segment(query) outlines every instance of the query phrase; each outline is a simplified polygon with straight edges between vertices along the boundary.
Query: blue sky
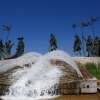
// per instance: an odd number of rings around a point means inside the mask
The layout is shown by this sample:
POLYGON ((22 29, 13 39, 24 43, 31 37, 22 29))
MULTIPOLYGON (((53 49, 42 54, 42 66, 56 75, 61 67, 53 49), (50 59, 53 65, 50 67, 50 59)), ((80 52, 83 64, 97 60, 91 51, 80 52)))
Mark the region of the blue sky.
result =
MULTIPOLYGON (((16 44, 17 38, 20 32, 22 32, 24 37, 25 37, 25 41, 26 47, 25 51, 27 52, 32 51, 43 53, 47 52, 49 47, 49 43, 48 41, 50 33, 55 32, 56 37, 58 41, 58 45, 60 49, 62 49, 67 52, 71 54, 74 54, 72 53, 73 41, 73 36, 75 35, 74 31, 73 33, 72 24, 76 23, 77 25, 81 21, 87 20, 90 16, 100 16, 100 0, 0 0, 0 25, 5 24, 11 24, 12 28, 11 34, 11 38, 15 44, 14 48, 16 47, 16 44)), ((100 27, 100 21, 98 21, 95 26, 96 27, 95 29, 96 35, 99 35, 100 37, 100 30, 99 25, 100 27)), ((92 29, 88 28, 84 31, 86 32, 85 35, 90 34, 91 34, 91 30, 92 29)), ((5 38, 3 37, 8 33, 2 33, 1 31, 1 37, 5 38)), ((80 29, 77 29, 78 33, 79 35, 80 33, 80 29)), ((15 48, 14 50, 13 48, 14 52, 15 52, 15 48)))

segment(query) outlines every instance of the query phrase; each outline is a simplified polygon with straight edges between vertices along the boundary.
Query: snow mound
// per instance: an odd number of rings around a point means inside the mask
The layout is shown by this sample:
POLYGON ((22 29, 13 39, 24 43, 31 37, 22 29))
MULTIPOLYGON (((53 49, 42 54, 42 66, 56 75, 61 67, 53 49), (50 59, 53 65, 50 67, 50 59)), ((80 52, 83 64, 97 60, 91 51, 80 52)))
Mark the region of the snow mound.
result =
POLYGON ((26 98, 31 97, 35 99, 38 97, 43 96, 52 96, 52 91, 55 91, 55 89, 60 82, 61 77, 64 77, 62 76, 67 75, 66 78, 66 79, 71 77, 68 76, 76 77, 77 78, 71 78, 73 82, 74 80, 75 79, 79 80, 77 79, 80 77, 82 77, 82 75, 78 68, 78 67, 71 57, 66 53, 65 52, 60 50, 55 50, 57 51, 49 52, 48 53, 43 55, 36 53, 29 53, 25 54, 22 56, 18 58, 4 61, 1 65, 3 65, 0 71, 2 70, 4 72, 8 70, 9 69, 14 68, 14 66, 20 66, 24 67, 25 64, 30 63, 31 63, 31 67, 16 71, 16 73, 12 73, 14 74, 10 75, 17 79, 9 88, 9 92, 6 93, 6 96, 11 97, 24 97, 26 98), (53 64, 51 64, 51 60, 57 61, 61 61, 62 63, 61 65, 53 64), (65 65, 67 66, 63 66, 63 62, 65 65), (67 70, 62 70, 64 68, 67 70), (6 65, 5 63, 6 61, 6 65), (71 71, 71 75, 70 73, 71 71), (65 72, 66 74, 64 74, 65 72), (79 77, 77 77, 78 75, 79 77))
POLYGON ((13 68, 17 66, 19 66, 23 67, 23 65, 28 64, 35 63, 41 55, 41 54, 33 52, 29 52, 31 53, 27 53, 22 56, 15 59, 7 59, 9 60, 0 61, 0 73, 6 72, 8 70, 13 68))
MULTIPOLYGON (((16 96, 24 96, 28 97, 30 96, 34 98, 39 97, 37 96, 41 96, 42 91, 45 90, 51 90, 49 89, 57 83, 59 83, 60 76, 64 75, 63 74, 62 71, 55 66, 51 67, 48 66, 52 66, 51 65, 48 59, 47 60, 47 56, 43 55, 45 56, 40 57, 38 60, 38 62, 37 62, 33 65, 32 66, 28 71, 28 72, 21 77, 20 78, 16 83, 12 84, 12 85, 9 89, 10 92, 7 94, 11 96, 11 95, 16 96)), ((45 92, 44 96, 45 94, 45 96, 49 94, 45 92)))
POLYGON ((46 54, 45 57, 46 55, 47 59, 58 59, 64 61, 70 65, 77 71, 78 75, 82 77, 82 75, 77 65, 74 61, 72 57, 68 54, 66 52, 59 50, 57 50, 46 54))
POLYGON ((73 57, 73 60, 79 62, 83 64, 89 63, 93 63, 97 65, 97 67, 99 63, 100 65, 100 57, 73 57))

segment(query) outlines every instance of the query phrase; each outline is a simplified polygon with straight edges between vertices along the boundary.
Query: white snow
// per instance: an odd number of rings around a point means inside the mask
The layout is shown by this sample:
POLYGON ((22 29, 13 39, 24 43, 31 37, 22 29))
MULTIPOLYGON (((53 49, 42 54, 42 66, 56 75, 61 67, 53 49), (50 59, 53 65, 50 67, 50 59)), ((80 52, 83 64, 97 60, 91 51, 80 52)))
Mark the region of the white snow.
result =
POLYGON ((0 61, 0 73, 6 72, 8 70, 17 66, 23 67, 24 64, 28 64, 29 62, 29 64, 33 62, 34 64, 36 62, 41 55, 41 54, 33 52, 29 52, 31 53, 27 53, 22 56, 15 59, 12 59, 0 61))
MULTIPOLYGON (((10 90, 10 91, 9 95, 22 96, 28 96, 31 92, 31 97, 36 97, 40 96, 41 92, 44 90, 48 90, 53 86, 55 85, 53 84, 59 83, 59 79, 61 75, 63 75, 62 71, 56 67, 55 66, 51 67, 49 66, 51 66, 49 60, 48 61, 47 56, 43 56, 39 58, 38 61, 39 62, 37 62, 33 65, 32 66, 28 72, 24 75, 15 83, 11 86, 9 90, 10 90)), ((45 93, 45 95, 48 95, 48 93, 45 93)))
MULTIPOLYGON (((15 66, 20 66, 25 67, 22 65, 29 63, 31 63, 31 67, 29 68, 24 68, 26 69, 16 71, 16 73, 13 73, 12 76, 14 78, 19 77, 19 80, 11 85, 9 89, 9 92, 7 92, 5 97, 2 97, 6 99, 5 100, 18 100, 17 97, 19 97, 19 99, 20 100, 23 100, 24 97, 25 99, 24 100, 28 100, 27 99, 28 97, 31 98, 34 98, 34 100, 39 97, 40 97, 42 92, 44 91, 43 98, 44 96, 48 97, 48 95, 49 95, 47 91, 50 90, 50 91, 54 91, 54 85, 59 83, 60 78, 63 74, 62 70, 58 67, 54 65, 53 66, 50 62, 51 59, 58 59, 67 63, 72 66, 72 68, 76 70, 77 74, 82 77, 82 75, 78 68, 76 64, 70 56, 63 51, 59 50, 58 50, 51 52, 44 55, 43 55, 36 53, 28 53, 23 55, 23 56, 16 59, 7 60, 0 63, 0 72, 4 72, 8 70, 9 69, 13 68, 15 66), (11 99, 7 99, 6 97, 12 97, 11 99), (32 62, 35 62, 33 65, 32 62), (13 99, 13 97, 16 97, 16 99, 15 98, 13 99), (20 99, 21 96, 22 98, 22 99, 20 99)), ((51 93, 50 96, 52 95, 51 93)), ((28 99, 30 100, 32 99, 28 99)))
POLYGON ((64 61, 70 65, 77 71, 78 75, 82 77, 82 75, 79 69, 78 68, 78 67, 71 56, 65 52, 60 50, 57 50, 46 54, 47 58, 50 59, 59 59, 63 61, 64 61))
POLYGON ((53 99, 58 97, 60 96, 43 96, 37 97, 33 99, 32 97, 27 97, 23 96, 25 97, 21 96, 17 97, 15 96, 1 96, 1 99, 6 100, 44 100, 53 99))
POLYGON ((100 65, 100 57, 73 57, 71 58, 75 61, 77 61, 83 64, 89 63, 93 63, 97 65, 97 67, 99 63, 100 65))

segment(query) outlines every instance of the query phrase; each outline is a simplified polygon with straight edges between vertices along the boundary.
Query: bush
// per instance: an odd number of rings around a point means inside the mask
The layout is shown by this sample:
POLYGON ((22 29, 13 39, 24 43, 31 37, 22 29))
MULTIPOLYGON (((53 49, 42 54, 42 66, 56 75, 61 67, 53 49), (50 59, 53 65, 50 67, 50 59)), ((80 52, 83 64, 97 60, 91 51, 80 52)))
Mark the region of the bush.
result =
POLYGON ((98 79, 100 79, 100 64, 98 64, 98 66, 95 64, 91 63, 87 63, 85 66, 88 71, 94 76, 98 79))

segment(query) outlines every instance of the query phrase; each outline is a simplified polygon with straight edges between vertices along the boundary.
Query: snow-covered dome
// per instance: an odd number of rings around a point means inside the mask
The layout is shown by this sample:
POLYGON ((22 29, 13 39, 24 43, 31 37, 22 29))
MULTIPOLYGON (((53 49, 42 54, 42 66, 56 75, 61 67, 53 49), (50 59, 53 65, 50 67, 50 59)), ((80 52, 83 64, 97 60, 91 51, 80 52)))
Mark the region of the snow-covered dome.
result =
MULTIPOLYGON (((6 63, 9 63, 4 65, 8 66, 11 70, 16 65, 22 66, 24 64, 30 63, 35 61, 35 63, 32 63, 30 67, 16 71, 16 73, 14 73, 13 72, 11 76, 10 74, 11 79, 10 80, 17 80, 16 81, 13 81, 13 83, 9 88, 9 92, 8 95, 12 96, 12 94, 16 96, 25 96, 30 95, 30 91, 32 97, 36 96, 40 96, 42 91, 44 90, 48 91, 46 90, 54 89, 55 84, 57 84, 61 87, 65 84, 72 82, 72 83, 76 82, 80 80, 80 77, 82 77, 81 73, 78 68, 76 64, 68 54, 63 51, 59 50, 55 50, 57 51, 49 52, 48 53, 43 55, 36 53, 28 53, 16 59, 9 60, 11 61, 6 63), (37 95, 34 94, 34 91, 38 92, 37 93, 37 95), (20 72, 20 77, 19 75, 20 72), (12 76, 14 77, 11 77, 12 76)), ((8 73, 3 73, 6 74, 6 75, 11 72, 6 72, 8 73)), ((49 93, 43 93, 46 95, 49 93)), ((79 83, 74 83, 77 84, 79 83)), ((66 91, 68 92, 67 89, 66 91)), ((4 68, 4 66, 2 67, 4 68)), ((2 70, 4 71, 6 70, 2 70)), ((13 71, 15 72, 15 70, 13 71)))

